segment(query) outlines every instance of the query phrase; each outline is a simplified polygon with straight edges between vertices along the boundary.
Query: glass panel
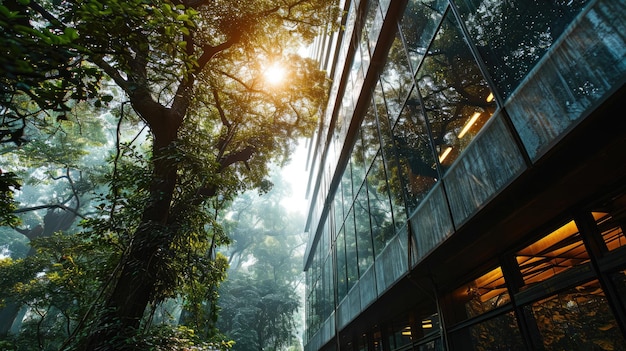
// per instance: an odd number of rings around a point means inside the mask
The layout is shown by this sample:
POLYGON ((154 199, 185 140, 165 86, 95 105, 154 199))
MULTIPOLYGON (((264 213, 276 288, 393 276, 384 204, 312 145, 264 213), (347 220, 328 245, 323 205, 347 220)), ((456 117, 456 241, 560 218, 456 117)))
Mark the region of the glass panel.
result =
POLYGON ((382 14, 379 8, 379 2, 376 0, 369 0, 367 6, 365 23, 362 36, 363 40, 367 41, 370 52, 373 52, 377 42, 380 31, 382 27, 382 14))
POLYGON ((624 194, 611 200, 595 212, 592 213, 595 219, 608 250, 612 250, 626 245, 626 238, 624 234, 623 228, 626 224, 626 194, 624 194))
POLYGON ((498 267, 452 292, 455 306, 454 311, 455 312, 454 321, 459 322, 466 319, 478 316, 510 302, 510 297, 507 289, 505 283, 501 268, 498 267))
POLYGON ((383 351, 383 348, 382 335, 379 329, 377 328, 376 328, 373 333, 373 351, 383 351))
POLYGON ((363 156, 363 147, 361 138, 357 138, 357 140, 352 153, 350 162, 352 166, 352 180, 353 188, 356 189, 360 188, 365 179, 366 171, 363 156))
POLYGON ((367 177, 367 181, 370 210, 370 218, 373 236, 374 246, 374 251, 375 255, 379 255, 387 244, 394 234, 394 230, 390 199, 388 191, 388 187, 383 165, 380 151, 374 161, 367 177))
POLYGON ((388 54, 386 63, 380 78, 390 120, 395 121, 413 84, 413 78, 406 53, 399 34, 396 31, 396 35, 388 54))
POLYGON ((335 306, 334 297, 333 280, 334 282, 334 273, 331 256, 329 254, 324 262, 323 269, 323 287, 324 305, 323 320, 326 320, 330 315, 335 306))
POLYGON ((347 285, 346 258, 345 244, 345 240, 343 228, 339 232, 336 243, 336 257, 337 265, 336 263, 337 279, 337 291, 338 301, 341 301, 346 295, 348 290, 347 285))
POLYGON ((390 125, 387 116, 380 84, 377 84, 374 93, 374 102, 376 106, 377 118, 380 129, 383 156, 387 177, 387 182, 393 203, 392 208, 396 226, 398 230, 406 221, 406 216, 404 195, 402 190, 404 185, 400 182, 397 152, 390 125))
POLYGON ((407 316, 401 320, 395 321, 389 325, 388 330, 388 339, 389 345, 391 350, 395 350, 411 343, 412 342, 411 327, 412 322, 410 320, 407 316))
POLYGON ((621 300, 622 310, 626 305, 626 269, 621 270, 610 274, 610 278, 614 286, 618 293, 617 294, 621 300))
POLYGON ((436 305, 433 304, 428 306, 428 307, 421 316, 417 319, 417 323, 413 326, 412 335, 414 339, 418 340, 426 338, 430 338, 439 333, 441 327, 439 314, 436 311, 436 305))
POLYGON ((341 183, 342 187, 343 203, 344 214, 347 214, 347 210, 352 206, 353 198, 352 174, 352 168, 350 163, 348 163, 342 177, 341 183))
POLYGON ((572 267, 585 263, 589 261, 589 256, 583 244, 577 227, 573 220, 561 227, 517 253, 516 257, 526 286, 544 281, 572 267))
POLYGON ((596 350, 626 350, 626 343, 610 310, 603 291, 598 281, 596 280, 534 303, 525 308, 532 311, 543 340, 546 351, 557 350, 579 351, 596 350))
POLYGON ((417 346, 417 351, 442 351, 444 350, 443 345, 441 338, 437 338, 437 339, 422 343, 417 346))
POLYGON ((340 182, 337 189, 333 202, 334 215, 335 229, 335 233, 338 233, 340 229, 343 225, 344 217, 343 204, 342 187, 342 183, 340 182))
POLYGON ((517 321, 513 312, 509 312, 461 330, 452 334, 450 338, 452 346, 455 351, 459 350, 466 351, 474 350, 478 351, 491 350, 526 351, 526 350, 519 331, 517 321))
POLYGON ((407 206, 410 213, 414 210, 439 178, 434 157, 433 151, 419 99, 414 88, 411 97, 404 107, 396 125, 393 130, 393 140, 398 154, 401 179, 406 198, 407 206))
POLYGON ((409 0, 404 13, 400 26, 407 48, 410 62, 414 73, 417 69, 419 64, 426 53, 429 44, 449 3, 445 0, 409 0))
POLYGON ((508 96, 563 32, 568 25, 588 2, 588 0, 535 0, 513 1, 469 0, 455 0, 455 1, 472 37, 488 67, 492 78, 501 90, 504 97, 508 96))
POLYGON ((357 239, 358 261, 359 270, 361 275, 372 265, 374 257, 372 243, 372 238, 369 213, 368 198, 366 186, 362 187, 357 196, 354 207, 356 230, 357 239))
POLYGON ((358 347, 357 348, 358 351, 368 351, 367 342, 367 336, 365 333, 358 338, 357 343, 358 347))
POLYGON ((346 219, 344 228, 346 247, 346 261, 348 285, 347 288, 349 292, 354 285, 358 279, 358 269, 357 254, 356 237, 354 221, 354 214, 351 209, 346 219))
POLYGON ((418 83, 439 161, 445 171, 467 146, 489 118, 493 115, 496 105, 493 95, 478 67, 471 52, 463 39, 457 23, 450 12, 445 18, 424 62, 418 73, 418 83))
POLYGON ((377 122, 376 120, 375 105, 370 103, 361 125, 361 132, 363 143, 363 152, 365 164, 368 168, 371 163, 373 159, 376 155, 380 148, 380 141, 377 122))

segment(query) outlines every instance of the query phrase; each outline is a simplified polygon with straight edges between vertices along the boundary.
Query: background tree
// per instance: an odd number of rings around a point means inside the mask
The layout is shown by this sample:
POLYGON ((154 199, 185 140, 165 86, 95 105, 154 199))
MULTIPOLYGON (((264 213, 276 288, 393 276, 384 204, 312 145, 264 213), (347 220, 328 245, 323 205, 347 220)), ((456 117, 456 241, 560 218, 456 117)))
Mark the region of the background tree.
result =
MULTIPOLYGON (((85 118, 81 125, 64 123, 64 121, 53 121, 50 125, 33 130, 28 129, 33 141, 25 144, 0 158, 7 166, 12 167, 24 183, 18 196, 19 206, 14 206, 13 215, 20 218, 20 222, 4 228, 0 228, 0 245, 5 245, 16 266, 27 265, 36 266, 43 270, 43 257, 31 258, 23 262, 14 261, 39 254, 47 256, 38 251, 35 241, 63 232, 67 233, 83 215, 81 212, 90 207, 91 193, 94 189, 94 171, 100 164, 94 164, 88 151, 100 148, 107 141, 102 132, 102 120, 85 118), (90 138, 86 138, 83 134, 89 134, 90 138)), ((23 308, 35 299, 31 294, 19 294, 14 291, 4 299, 5 304, 0 308, 0 336, 6 336, 12 326, 21 324, 16 319, 23 308)), ((32 278, 32 274, 17 274, 14 283, 27 284, 32 278)), ((58 263, 63 254, 49 258, 50 263, 58 263)), ((2 150, 6 152, 12 146, 4 144, 2 150)), ((20 268, 4 267, 9 270, 14 269, 20 272, 20 268)), ((4 293, 15 290, 9 287, 4 293)))
MULTIPOLYGON (((224 242, 213 214, 237 193, 247 188, 263 186, 269 160, 286 158, 290 151, 289 140, 311 133, 326 92, 325 77, 313 61, 304 59, 289 51, 315 35, 319 26, 338 17, 326 1, 232 1, 222 5, 211 1, 94 1, 9 1, 0 4, 4 34, 6 70, 2 83, 3 128, 13 141, 24 137, 24 125, 50 119, 66 120, 74 100, 85 100, 96 106, 109 103, 113 98, 98 85, 103 73, 122 91, 132 109, 149 131, 150 150, 147 157, 132 160, 143 167, 143 174, 125 188, 115 185, 102 207, 101 218, 124 209, 127 222, 113 228, 98 220, 89 222, 93 237, 122 233, 126 239, 119 266, 106 290, 101 307, 81 346, 90 350, 134 347, 115 343, 133 337, 140 326, 147 307, 184 291, 186 274, 197 277, 195 267, 210 258, 215 247, 224 242), (288 83, 273 85, 263 79, 263 71, 272 64, 279 64, 287 70, 288 83), (179 276, 181 266, 190 268, 179 276), (37 108, 24 108, 25 104, 35 104, 37 108), (135 196, 128 194, 128 188, 136 192, 135 196), (136 207, 140 199, 144 207, 136 207)), ((122 182, 115 170, 123 160, 117 158, 113 176, 114 182, 122 182)), ((136 155, 129 151, 118 156, 136 155)))
POLYGON ((233 351, 280 350, 287 346, 300 347, 296 334, 298 330, 298 310, 300 306, 303 286, 303 273, 301 268, 305 239, 301 230, 304 226, 304 219, 301 213, 291 211, 284 206, 281 201, 287 193, 283 180, 275 177, 271 180, 277 185, 269 193, 260 195, 250 192, 235 200, 228 213, 225 227, 233 241, 224 253, 233 263, 228 272, 228 278, 220 288, 218 327, 220 331, 234 340, 233 351))

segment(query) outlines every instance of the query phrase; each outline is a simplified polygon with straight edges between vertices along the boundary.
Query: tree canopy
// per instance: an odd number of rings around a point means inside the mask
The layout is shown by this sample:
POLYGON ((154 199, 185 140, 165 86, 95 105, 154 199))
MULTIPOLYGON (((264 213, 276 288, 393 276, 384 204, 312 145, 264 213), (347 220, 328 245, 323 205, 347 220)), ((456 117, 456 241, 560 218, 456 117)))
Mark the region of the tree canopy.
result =
MULTIPOLYGON (((0 85, 0 142, 5 149, 38 141, 36 130, 56 125, 62 130, 66 121, 80 126, 101 113, 114 111, 117 119, 108 170, 100 180, 106 187, 84 221, 82 238, 96 249, 111 254, 95 279, 96 302, 74 323, 63 346, 86 350, 135 349, 139 343, 136 338, 140 329, 150 325, 146 309, 172 297, 180 296, 215 300, 214 288, 223 277, 225 262, 214 250, 228 241, 217 220, 219 211, 237 194, 249 188, 269 189, 268 163, 287 160, 292 147, 290 141, 311 134, 325 101, 326 79, 313 60, 300 57, 296 51, 337 18, 337 10, 324 0, 184 1, 110 0, 57 1, 7 0, 0 3, 1 46, 0 85), (284 82, 268 81, 264 72, 274 65, 284 69, 284 82)), ((15 207, 9 194, 19 186, 11 172, 2 172, 2 221, 18 226, 10 213, 15 207)))

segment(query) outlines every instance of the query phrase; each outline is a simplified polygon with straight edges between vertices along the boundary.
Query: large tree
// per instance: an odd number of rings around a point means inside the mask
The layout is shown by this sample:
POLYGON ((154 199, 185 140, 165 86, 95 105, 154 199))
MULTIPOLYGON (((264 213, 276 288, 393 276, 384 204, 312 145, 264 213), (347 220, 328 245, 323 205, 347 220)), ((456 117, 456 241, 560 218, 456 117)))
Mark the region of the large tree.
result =
MULTIPOLYGON (((25 124, 48 118, 71 119, 72 100, 86 100, 98 105, 111 102, 111 95, 99 85, 102 75, 124 93, 126 101, 120 102, 122 110, 128 104, 149 130, 150 154, 146 166, 145 203, 130 229, 130 240, 105 296, 101 314, 82 344, 88 350, 123 349, 110 341, 133 334, 139 327, 147 306, 169 296, 182 285, 181 279, 171 279, 175 249, 181 249, 185 238, 211 231, 197 219, 210 220, 200 214, 210 199, 227 199, 243 189, 265 185, 268 161, 289 155, 290 140, 311 133, 325 96, 325 77, 312 60, 302 58, 289 49, 313 38, 320 28, 336 18, 336 13, 325 0, 287 0, 229 1, 175 0, 171 1, 121 0, 48 1, 6 0, 0 6, 0 18, 4 31, 2 96, 3 136, 20 143, 25 124), (277 85, 263 78, 270 65, 279 65, 287 72, 286 82, 277 85), (39 109, 26 108, 24 101, 34 102, 39 109)), ((120 191, 113 183, 113 192, 120 191)))

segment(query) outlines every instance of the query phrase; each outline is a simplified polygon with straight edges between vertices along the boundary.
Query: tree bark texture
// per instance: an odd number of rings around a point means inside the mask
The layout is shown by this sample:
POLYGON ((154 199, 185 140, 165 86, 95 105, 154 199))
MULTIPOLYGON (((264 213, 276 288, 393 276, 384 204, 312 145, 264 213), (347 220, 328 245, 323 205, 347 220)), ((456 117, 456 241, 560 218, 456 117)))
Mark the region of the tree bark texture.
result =
POLYGON ((81 348, 86 351, 123 350, 134 350, 133 345, 122 345, 122 341, 136 334, 140 326, 141 320, 148 305, 154 297, 158 275, 169 258, 164 256, 172 241, 172 234, 167 227, 170 209, 177 178, 178 165, 166 157, 167 147, 175 141, 176 132, 168 131, 168 138, 162 138, 153 130, 154 137, 153 158, 153 171, 150 192, 150 199, 143 210, 141 222, 133 236, 127 256, 123 258, 119 277, 115 279, 116 283, 104 304, 105 311, 81 348))

